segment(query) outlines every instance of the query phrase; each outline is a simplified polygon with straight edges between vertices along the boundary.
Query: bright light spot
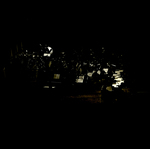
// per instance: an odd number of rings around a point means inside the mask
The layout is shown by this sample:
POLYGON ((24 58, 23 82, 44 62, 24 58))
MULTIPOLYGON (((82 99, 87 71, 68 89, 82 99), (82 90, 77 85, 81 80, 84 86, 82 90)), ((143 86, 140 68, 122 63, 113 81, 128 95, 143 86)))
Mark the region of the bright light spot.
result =
POLYGON ((112 84, 113 87, 117 88, 119 87, 115 84, 112 84))
POLYGON ((116 71, 115 72, 115 73, 120 74, 120 70, 116 71))
POLYGON ((50 47, 47 47, 49 51, 53 48, 50 47))
POLYGON ((97 71, 93 70, 93 74, 94 73, 97 71))
POLYGON ((116 81, 118 81, 114 84, 111 85, 115 87, 115 88, 119 88, 117 87, 120 86, 123 82, 124 84, 124 82, 123 78, 119 77, 121 78, 115 78, 116 81))
POLYGON ((39 57, 39 55, 36 56, 39 57))
POLYGON ((46 56, 50 57, 51 54, 49 53, 44 53, 44 56, 46 56))
POLYGON ((121 77, 119 76, 115 76, 115 80, 121 77))
POLYGON ((54 79, 59 79, 60 78, 60 74, 54 74, 54 79))
POLYGON ((100 76, 100 72, 101 73, 99 69, 97 72, 100 76))
POLYGON ((113 76, 118 76, 118 74, 113 74, 113 76))
POLYGON ((116 81, 122 81, 122 78, 115 78, 116 81))
POLYGON ((42 88, 49 88, 49 86, 45 86, 42 88))
POLYGON ((103 69, 106 73, 107 75, 108 71, 108 68, 103 68, 103 69))
POLYGON ((52 86, 52 88, 55 88, 55 86, 52 86))
POLYGON ((94 73, 89 72, 86 74, 90 77, 92 77, 92 74, 94 73))
POLYGON ((79 76, 79 79, 84 79, 84 76, 79 76))
POLYGON ((26 54, 23 55, 26 56, 26 54))
POLYGON ((90 66, 92 66, 94 65, 90 63, 90 66))
POLYGON ((116 85, 119 85, 120 83, 121 82, 116 82, 116 85))
POLYGON ((25 51, 28 52, 28 50, 25 51))
POLYGON ((76 83, 83 83, 83 79, 76 79, 76 83))
POLYGON ((83 63, 83 65, 87 65, 87 63, 83 63))
POLYGON ((65 52, 62 52, 63 55, 65 52))
POLYGON ((35 55, 32 56, 35 57, 35 55))
POLYGON ((124 81, 120 74, 120 72, 123 72, 123 70, 117 70, 116 69, 115 74, 112 75, 116 78, 113 80, 116 80, 116 83, 111 85, 114 86, 112 87, 118 88, 118 86, 120 86, 123 82, 124 84, 124 81))

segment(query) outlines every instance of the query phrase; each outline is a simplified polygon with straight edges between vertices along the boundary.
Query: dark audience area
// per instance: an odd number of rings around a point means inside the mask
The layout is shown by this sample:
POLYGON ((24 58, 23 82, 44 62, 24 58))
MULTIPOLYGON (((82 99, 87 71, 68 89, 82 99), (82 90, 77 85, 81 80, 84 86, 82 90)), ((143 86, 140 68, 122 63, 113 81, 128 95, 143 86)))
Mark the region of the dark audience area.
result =
MULTIPOLYGON (((40 18, 31 16, 24 16, 19 20, 15 18, 14 26, 8 28, 6 33, 3 37, 3 41, 0 55, 1 65, 0 69, 2 94, 1 99, 6 103, 29 105, 40 105, 48 107, 48 105, 115 105, 146 104, 148 101, 149 86, 148 63, 148 47, 145 38, 139 38, 142 34, 141 31, 130 30, 129 26, 121 24, 116 26, 112 19, 103 19, 102 17, 99 24, 96 20, 96 15, 88 24, 88 20, 93 17, 87 18, 83 21, 82 17, 78 20, 71 20, 71 24, 66 17, 66 20, 60 28, 60 22, 52 18, 51 23, 47 24, 44 22, 47 17, 40 18), (36 25, 39 30, 35 29, 35 25, 36 25), (122 79, 117 81, 117 77, 122 79), (17 22, 20 21, 21 26, 17 22), (115 85, 116 81, 118 85, 115 85)), ((8 24, 7 21, 3 24, 8 24)))
POLYGON ((27 45, 23 47, 25 49, 18 48, 18 54, 15 48, 10 50, 9 53, 8 60, 1 71, 1 75, 2 87, 5 91, 5 96, 8 100, 20 102, 22 101, 32 103, 37 102, 52 104, 90 104, 94 103, 101 104, 106 104, 125 103, 131 101, 131 96, 136 92, 133 87, 133 81, 129 80, 131 76, 126 74, 128 70, 125 63, 125 59, 119 53, 115 53, 115 51, 109 51, 108 48, 100 47, 96 49, 89 49, 86 47, 82 47, 77 49, 73 49, 69 51, 65 51, 53 49, 52 55, 44 56, 46 51, 48 55, 48 45, 39 45, 29 47, 27 45), (125 82, 121 86, 117 88, 113 87, 112 91, 105 90, 107 86, 111 86, 115 82, 114 77, 110 78, 107 73, 102 69, 109 66, 108 74, 112 76, 115 74, 115 70, 124 69, 125 73, 121 73, 122 76, 125 82), (96 91, 101 91, 100 99, 98 96, 95 98, 96 91), (124 88, 130 88, 130 92, 127 93, 122 90, 124 88), (59 79, 54 78, 55 74, 61 74, 59 79), (76 82, 77 78, 81 81, 82 82, 76 82), (102 97, 102 101, 94 102, 98 99, 100 101, 102 97), (79 79, 82 75, 83 80, 79 79), (98 71, 102 73, 98 75, 98 71), (8 96, 12 96, 11 100, 8 96), (82 95, 82 98, 77 96, 82 95), (31 47, 34 49, 30 50, 31 47), (34 48, 37 48, 35 51, 34 48))

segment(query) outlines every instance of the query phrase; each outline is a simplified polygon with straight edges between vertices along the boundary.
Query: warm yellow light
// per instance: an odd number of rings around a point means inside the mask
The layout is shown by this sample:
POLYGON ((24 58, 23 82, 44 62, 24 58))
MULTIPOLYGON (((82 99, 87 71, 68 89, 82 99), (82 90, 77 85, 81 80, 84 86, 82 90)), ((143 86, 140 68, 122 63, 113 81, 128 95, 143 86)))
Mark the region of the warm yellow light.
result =
POLYGON ((60 74, 54 74, 54 79, 59 79, 60 78, 60 74))
POLYGON ((112 87, 110 86, 109 86, 105 88, 109 91, 112 91, 112 87))

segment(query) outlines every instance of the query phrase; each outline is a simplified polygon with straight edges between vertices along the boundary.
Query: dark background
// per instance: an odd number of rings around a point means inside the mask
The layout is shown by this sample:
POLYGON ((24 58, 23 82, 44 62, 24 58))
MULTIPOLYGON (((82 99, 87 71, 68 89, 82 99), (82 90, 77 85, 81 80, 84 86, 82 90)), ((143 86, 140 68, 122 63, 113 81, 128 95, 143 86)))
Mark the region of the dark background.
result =
POLYGON ((116 4, 95 4, 87 3, 82 5, 78 3, 66 4, 64 3, 52 4, 46 6, 39 5, 38 7, 35 5, 23 4, 19 6, 8 9, 7 7, 7 13, 3 11, 1 19, 2 24, 1 33, 2 38, 1 47, 1 67, 3 67, 8 59, 9 49, 17 43, 21 41, 29 47, 34 47, 34 45, 41 43, 46 43, 52 46, 56 50, 69 50, 81 47, 94 48, 98 49, 104 46, 107 50, 111 51, 120 52, 124 54, 126 61, 130 63, 128 70, 132 79, 135 79, 135 86, 140 90, 148 90, 149 80, 149 66, 148 62, 149 58, 149 47, 148 40, 149 42, 148 21, 148 10, 145 5, 129 4, 121 4, 117 7, 116 4))

